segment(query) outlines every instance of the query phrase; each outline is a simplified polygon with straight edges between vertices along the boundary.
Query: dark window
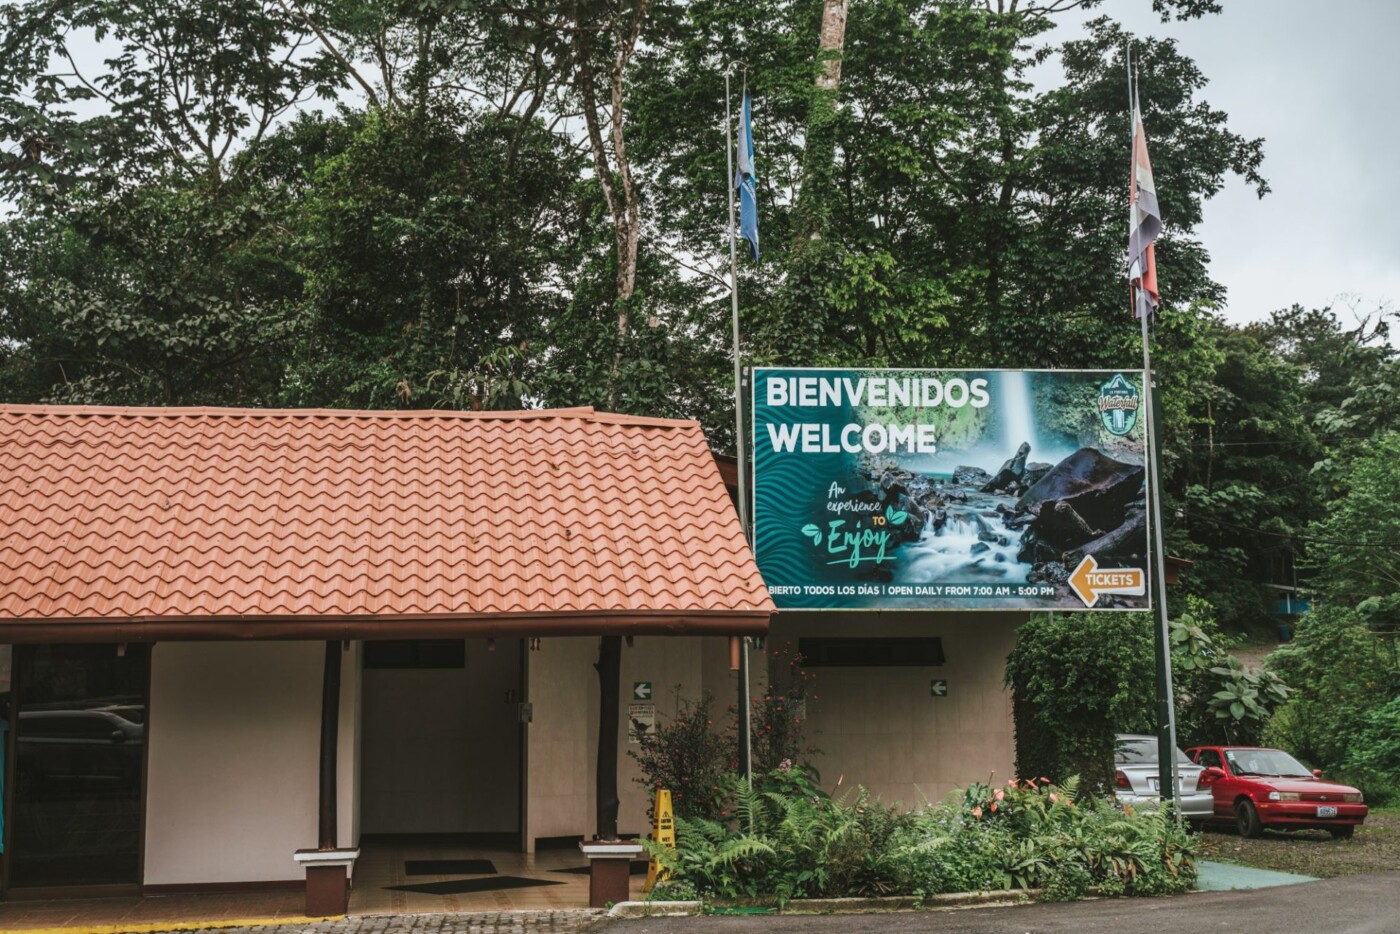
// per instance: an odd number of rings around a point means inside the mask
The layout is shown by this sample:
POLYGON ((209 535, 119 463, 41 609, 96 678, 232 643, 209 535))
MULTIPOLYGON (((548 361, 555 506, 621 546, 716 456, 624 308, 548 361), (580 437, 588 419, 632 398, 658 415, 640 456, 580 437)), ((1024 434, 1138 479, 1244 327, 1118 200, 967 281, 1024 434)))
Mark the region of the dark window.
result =
POLYGON ((393 640, 389 641, 369 641, 365 643, 364 668, 369 669, 460 669, 465 667, 465 642, 461 640, 393 640))
POLYGON ((809 637, 798 639, 798 648, 806 667, 927 667, 944 665, 945 658, 940 638, 894 637, 860 638, 809 637))
POLYGON ((144 726, 109 711, 119 709, 144 716, 149 687, 150 645, 130 644, 121 652, 116 645, 40 645, 19 647, 15 655, 16 725, 9 883, 15 887, 138 883, 141 831, 143 823, 144 726))

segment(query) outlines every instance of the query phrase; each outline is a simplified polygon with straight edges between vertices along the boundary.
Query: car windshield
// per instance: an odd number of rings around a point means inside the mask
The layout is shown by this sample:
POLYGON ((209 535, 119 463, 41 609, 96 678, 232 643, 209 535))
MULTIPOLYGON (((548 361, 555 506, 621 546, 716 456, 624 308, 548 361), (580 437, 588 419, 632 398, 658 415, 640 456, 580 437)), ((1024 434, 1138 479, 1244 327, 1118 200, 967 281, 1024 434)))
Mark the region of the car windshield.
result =
POLYGON ((1227 750, 1225 756, 1232 772, 1237 775, 1271 776, 1278 777, 1311 777, 1311 772, 1294 758, 1283 751, 1271 749, 1227 750))
MULTIPOLYGON (((1156 763, 1158 759, 1158 747, 1156 738, 1121 737, 1116 741, 1115 760, 1118 765, 1144 765, 1156 763)), ((1178 748, 1176 752, 1178 763, 1192 765, 1191 760, 1178 748)))

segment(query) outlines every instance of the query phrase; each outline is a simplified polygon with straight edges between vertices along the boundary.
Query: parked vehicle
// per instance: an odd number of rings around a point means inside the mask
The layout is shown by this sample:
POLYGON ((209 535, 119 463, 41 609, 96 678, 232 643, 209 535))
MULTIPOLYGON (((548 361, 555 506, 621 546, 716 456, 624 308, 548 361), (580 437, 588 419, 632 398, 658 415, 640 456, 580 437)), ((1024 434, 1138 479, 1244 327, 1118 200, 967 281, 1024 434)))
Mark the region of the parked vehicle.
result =
MULTIPOLYGON (((1116 737, 1115 759, 1116 771, 1116 795, 1121 804, 1154 805, 1160 804, 1158 740, 1156 736, 1121 734, 1116 737)), ((1181 750, 1176 749, 1179 784, 1177 802, 1183 817, 1189 821, 1193 829, 1199 830, 1212 815, 1214 804, 1210 788, 1198 785, 1202 769, 1191 761, 1181 750)))
POLYGON ((1354 787, 1324 780, 1319 770, 1309 770, 1288 753, 1272 748, 1232 746, 1206 746, 1187 750, 1193 761, 1203 767, 1202 783, 1212 790, 1215 819, 1235 822, 1241 837, 1258 837, 1266 827, 1281 830, 1326 829, 1336 838, 1351 838, 1357 825, 1363 823, 1368 811, 1362 793, 1354 787))

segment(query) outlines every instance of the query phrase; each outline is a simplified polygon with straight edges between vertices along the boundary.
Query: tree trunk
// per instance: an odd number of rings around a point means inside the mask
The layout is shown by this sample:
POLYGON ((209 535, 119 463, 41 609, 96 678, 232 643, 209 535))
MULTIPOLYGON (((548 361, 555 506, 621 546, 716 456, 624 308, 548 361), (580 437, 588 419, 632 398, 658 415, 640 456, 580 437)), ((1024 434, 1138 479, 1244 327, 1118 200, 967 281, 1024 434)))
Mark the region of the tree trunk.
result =
POLYGON ((796 209, 798 247, 805 240, 820 239, 829 219, 834 190, 836 135, 836 121, 845 33, 850 0, 824 0, 818 51, 819 63, 815 78, 815 88, 805 131, 806 141, 802 178, 796 209))
POLYGON ((841 56, 844 50, 844 39, 849 7, 849 0, 825 0, 819 39, 819 54, 822 60, 820 73, 817 78, 817 87, 834 95, 839 89, 841 66, 841 56))
POLYGON ((598 662, 594 665, 599 677, 600 699, 598 745, 595 794, 596 812, 596 840, 617 840, 619 804, 617 768, 619 716, 621 636, 602 636, 600 640, 598 662))
POLYGON ((574 48, 575 82, 582 98, 583 114, 596 174, 613 222, 616 261, 615 346, 608 391, 608 405, 614 405, 615 385, 630 324, 631 305, 635 289, 640 228, 638 197, 627 153, 625 131, 625 72, 640 36, 641 25, 651 0, 641 0, 626 23, 613 19, 602 32, 612 38, 611 60, 606 72, 607 104, 601 103, 595 83, 602 76, 596 72, 587 36, 592 30, 575 9, 574 48), (611 129, 605 140, 604 122, 611 129))

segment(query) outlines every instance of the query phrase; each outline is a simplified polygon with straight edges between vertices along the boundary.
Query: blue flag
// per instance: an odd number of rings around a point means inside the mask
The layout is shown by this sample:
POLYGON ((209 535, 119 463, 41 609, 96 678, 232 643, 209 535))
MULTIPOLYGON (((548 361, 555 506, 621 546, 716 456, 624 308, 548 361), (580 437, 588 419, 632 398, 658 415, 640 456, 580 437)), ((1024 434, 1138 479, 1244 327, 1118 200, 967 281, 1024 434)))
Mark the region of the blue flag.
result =
POLYGON ((752 136, 751 97, 745 88, 742 105, 741 124, 738 145, 738 166, 735 181, 739 194, 739 235, 748 242, 753 259, 757 261, 759 257, 759 240, 756 198, 756 185, 753 165, 754 149, 752 136))

